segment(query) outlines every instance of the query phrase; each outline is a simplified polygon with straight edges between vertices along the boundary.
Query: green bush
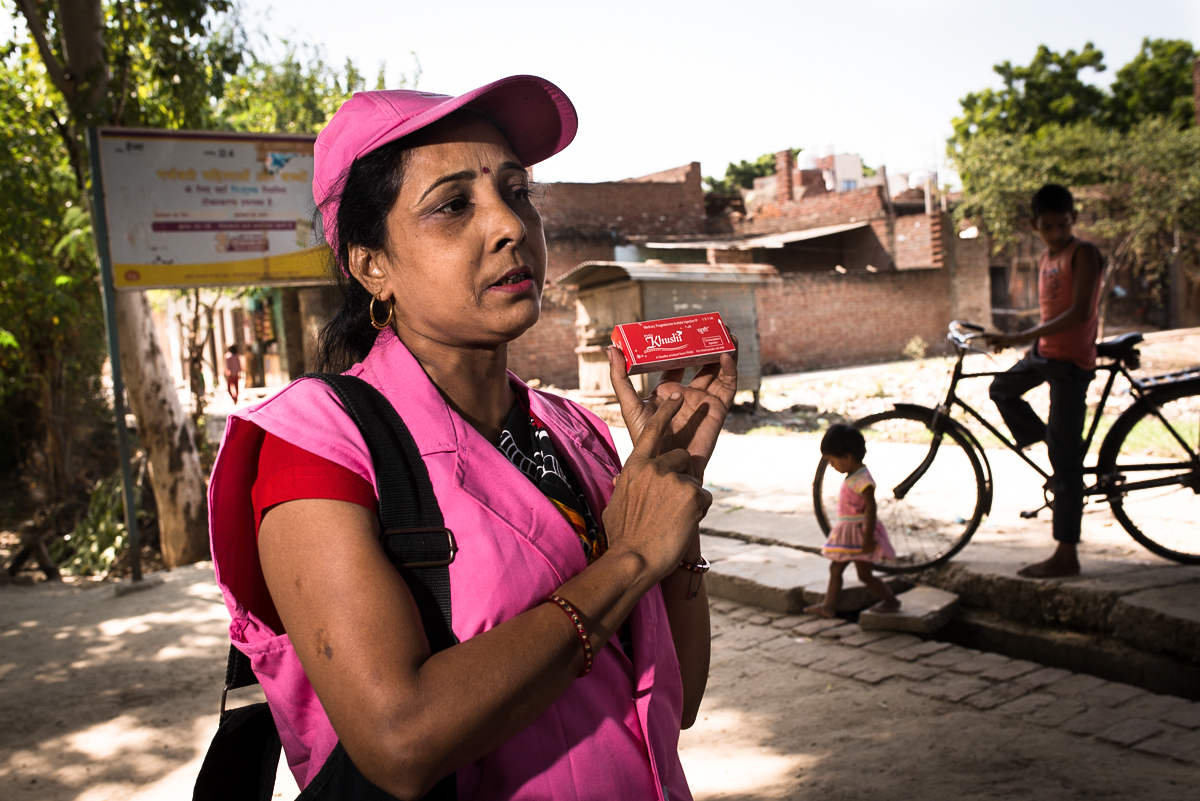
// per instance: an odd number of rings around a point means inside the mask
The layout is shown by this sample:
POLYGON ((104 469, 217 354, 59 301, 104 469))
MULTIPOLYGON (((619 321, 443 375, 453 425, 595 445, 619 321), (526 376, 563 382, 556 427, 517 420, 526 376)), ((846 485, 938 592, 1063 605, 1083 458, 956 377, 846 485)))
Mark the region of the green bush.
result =
MULTIPOLYGON (((129 539, 124 514, 124 503, 120 469, 110 476, 97 482, 90 496, 87 509, 70 534, 50 544, 49 548, 51 556, 64 573, 80 576, 107 577, 117 560, 128 550, 129 539)), ((145 470, 144 462, 135 479, 134 496, 138 511, 139 526, 152 517, 142 507, 142 493, 145 470)))

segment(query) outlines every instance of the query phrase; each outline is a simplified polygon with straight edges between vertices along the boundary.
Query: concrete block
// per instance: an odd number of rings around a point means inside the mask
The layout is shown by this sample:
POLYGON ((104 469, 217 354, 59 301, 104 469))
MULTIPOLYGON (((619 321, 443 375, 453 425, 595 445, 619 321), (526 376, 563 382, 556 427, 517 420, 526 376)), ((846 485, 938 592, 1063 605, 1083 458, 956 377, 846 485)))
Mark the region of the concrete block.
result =
POLYGON ((797 642, 798 648, 790 650, 790 660, 793 664, 803 667, 808 667, 823 660, 837 649, 813 640, 805 640, 801 642, 797 642))
POLYGON ((715 596, 783 613, 800 612, 806 604, 805 585, 828 582, 828 561, 819 556, 783 546, 752 545, 741 541, 702 535, 702 549, 712 565, 706 579, 709 593, 715 596))
POLYGON ((1175 759, 1182 762, 1200 764, 1200 732, 1171 729, 1157 736, 1142 741, 1133 746, 1135 750, 1175 759))
POLYGON ((859 624, 865 630, 890 630, 924 634, 932 634, 948 623, 955 615, 958 605, 958 595, 931 586, 918 586, 898 596, 902 606, 898 612, 886 614, 865 611, 860 615, 859 624))
POLYGON ((1143 690, 1131 685, 1114 682, 1107 682, 1100 686, 1082 693, 1078 697, 1090 706, 1114 707, 1147 693, 1143 690))
POLYGON ((925 681, 935 676, 942 674, 942 671, 915 663, 898 661, 893 659, 896 675, 917 682, 925 681))
MULTIPOLYGON (((1186 708, 1192 703, 1185 699, 1174 696, 1145 693, 1118 707, 1118 711, 1128 716, 1155 720, 1161 720, 1179 725, 1184 725, 1170 718, 1180 713, 1186 713, 1186 708)), ((1200 727, 1200 705, 1194 705, 1198 708, 1195 717, 1195 726, 1186 728, 1200 727)))
POLYGON ((772 619, 770 616, 762 614, 754 614, 747 618, 746 622, 751 625, 760 626, 766 626, 770 624, 772 619))
POLYGON ((863 646, 864 650, 874 653, 881 654, 890 654, 898 650, 912 646, 920 642, 918 638, 909 634, 895 634, 884 639, 863 646))
POLYGON ((723 633, 722 647, 740 651, 744 651, 770 640, 782 636, 780 632, 769 627, 757 627, 745 625, 737 629, 723 633))
POLYGON ((1069 697, 1077 697, 1090 690, 1096 689, 1105 683, 1102 679, 1084 674, 1073 674, 1045 686, 1047 691, 1060 696, 1069 697))
POLYGON ((844 625, 846 621, 839 618, 825 618, 815 617, 806 622, 799 625, 792 629, 792 633, 808 636, 815 636, 824 630, 844 625))
POLYGON ((1200 661, 1200 581, 1141 591, 1120 598, 1114 606, 1109 617, 1109 624, 1114 635, 1136 647, 1151 652, 1170 654, 1194 662, 1200 661))
POLYGON ((969 677, 945 675, 912 685, 907 688, 910 693, 927 696, 935 699, 953 702, 959 702, 968 697, 991 687, 990 683, 969 677))
POLYGON ((921 663, 932 667, 947 668, 971 658, 977 654, 968 649, 953 645, 947 648, 920 659, 921 663))
POLYGON ((1047 693, 1034 691, 996 707, 997 712, 1012 716, 1023 716, 1041 709, 1056 701, 1057 697, 1047 693))
POLYGON ((1200 703, 1191 703, 1183 702, 1187 705, 1180 706, 1173 711, 1162 715, 1161 719, 1165 721, 1191 730, 1200 729, 1200 703))
POLYGON ((1016 679, 1017 682, 1035 688, 1044 687, 1072 675, 1070 671, 1057 668, 1043 668, 1021 676, 1016 679))
POLYGON ((838 640, 840 642, 852 637, 862 634, 862 629, 856 624, 848 623, 845 625, 826 629, 819 633, 819 636, 838 640))
POLYGON ((1085 704, 1077 699, 1057 697, 1054 701, 1031 713, 1025 715, 1025 719, 1036 724, 1050 728, 1055 728, 1085 712, 1087 708, 1085 704))
POLYGON ((898 659, 911 662, 923 657, 932 655, 951 647, 949 643, 933 641, 924 641, 899 650, 892 653, 891 656, 898 659))
POLYGON ((1018 699, 1031 691, 1027 688, 1010 683, 1000 683, 967 698, 965 702, 978 709, 987 710, 1018 699))
POLYGON ((974 657, 949 666, 952 671, 965 674, 981 674, 985 671, 1007 667, 1013 660, 999 654, 991 653, 983 653, 974 657))
POLYGON ((808 616, 798 615, 783 615, 773 620, 770 625, 778 629, 786 631, 807 620, 812 619, 808 616))
POLYGON ((827 651, 825 657, 819 661, 812 663, 808 666, 811 669, 826 672, 831 672, 836 668, 862 659, 862 655, 861 651, 850 649, 838 648, 827 651))
POLYGON ((1129 747, 1163 732, 1166 728, 1162 724, 1144 719, 1130 718, 1104 730, 1095 736, 1099 739, 1129 747))
POLYGON ((994 665, 980 673, 981 678, 999 681, 1008 681, 1028 674, 1039 669, 1041 666, 1034 662, 1024 660, 1014 659, 1002 664, 994 665))
POLYGON ((884 657, 878 657, 870 659, 868 665, 852 675, 855 680, 870 684, 877 684, 898 674, 898 670, 909 665, 884 657))
POLYGON ((1074 734, 1087 735, 1096 735, 1124 721, 1123 717, 1117 713, 1107 709, 1090 709, 1064 723, 1062 728, 1074 734))
POLYGON ((865 645, 890 636, 890 632, 886 631, 860 631, 857 633, 840 639, 841 644, 857 647, 865 645))

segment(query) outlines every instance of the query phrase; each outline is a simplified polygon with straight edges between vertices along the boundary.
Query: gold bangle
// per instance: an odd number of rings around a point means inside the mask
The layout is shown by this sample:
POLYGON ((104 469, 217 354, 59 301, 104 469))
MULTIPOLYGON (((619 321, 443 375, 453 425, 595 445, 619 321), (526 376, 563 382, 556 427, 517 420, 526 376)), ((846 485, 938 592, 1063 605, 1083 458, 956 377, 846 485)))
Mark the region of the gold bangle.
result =
POLYGON ((711 565, 703 556, 699 556, 697 562, 689 562, 685 560, 680 562, 677 569, 684 569, 692 573, 692 578, 689 579, 689 586, 687 600, 692 600, 697 597, 704 574, 710 570, 711 565))

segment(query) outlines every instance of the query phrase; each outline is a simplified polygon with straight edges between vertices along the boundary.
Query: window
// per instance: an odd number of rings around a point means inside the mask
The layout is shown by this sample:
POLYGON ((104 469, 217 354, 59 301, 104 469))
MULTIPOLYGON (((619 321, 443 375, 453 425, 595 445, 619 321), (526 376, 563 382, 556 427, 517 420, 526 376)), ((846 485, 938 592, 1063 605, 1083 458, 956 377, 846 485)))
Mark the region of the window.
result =
POLYGON ((857 181, 852 179, 841 180, 841 191, 846 191, 853 190, 857 188, 857 181))

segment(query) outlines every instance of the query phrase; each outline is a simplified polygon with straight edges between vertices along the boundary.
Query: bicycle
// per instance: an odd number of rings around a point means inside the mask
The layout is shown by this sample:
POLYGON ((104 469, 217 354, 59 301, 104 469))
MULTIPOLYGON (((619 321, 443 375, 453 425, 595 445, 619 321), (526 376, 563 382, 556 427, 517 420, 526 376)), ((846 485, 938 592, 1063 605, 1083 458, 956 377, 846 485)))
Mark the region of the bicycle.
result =
MULTIPOLYGON (((1139 367, 1141 333, 1130 333, 1099 343, 1097 373, 1109 373, 1100 399, 1086 432, 1085 451, 1088 455, 1102 421, 1109 424, 1092 465, 1085 464, 1085 502, 1107 502, 1114 516, 1134 540, 1155 554, 1185 564, 1200 564, 1200 367, 1139 379, 1129 372, 1139 367), (1133 401, 1114 418, 1105 409, 1118 375, 1126 378, 1133 401)), ((889 410, 853 422, 871 442, 887 443, 887 458, 870 462, 877 485, 878 519, 886 525, 897 559, 875 564, 888 573, 915 572, 947 562, 966 546, 993 504, 993 475, 986 452, 972 431, 952 415, 957 407, 1041 475, 1046 503, 1040 509, 1020 513, 1027 519, 1052 506, 1051 475, 955 392, 961 379, 995 376, 1001 372, 964 372, 964 359, 969 352, 985 353, 971 343, 983 337, 983 328, 964 321, 953 321, 948 336, 957 353, 945 400, 935 408, 898 402, 889 410)), ((841 480, 822 457, 813 482, 814 507, 821 528, 827 535, 841 480)))

